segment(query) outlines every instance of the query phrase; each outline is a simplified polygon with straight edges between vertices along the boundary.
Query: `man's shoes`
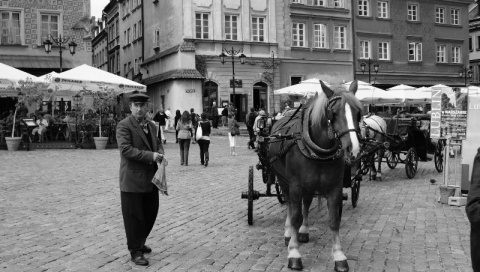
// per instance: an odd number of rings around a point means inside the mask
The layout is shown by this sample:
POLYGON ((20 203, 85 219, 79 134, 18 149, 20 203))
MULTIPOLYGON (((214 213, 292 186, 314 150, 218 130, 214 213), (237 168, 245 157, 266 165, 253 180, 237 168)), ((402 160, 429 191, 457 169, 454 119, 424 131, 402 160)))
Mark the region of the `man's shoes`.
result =
POLYGON ((142 255, 136 255, 138 256, 133 256, 131 257, 131 261, 133 262, 137 265, 146 266, 150 265, 149 264, 148 260, 142 255))
POLYGON ((205 160, 205 162, 204 166, 207 167, 208 165, 208 160, 209 159, 205 160))
POLYGON ((163 144, 167 143, 166 142, 166 140, 163 140, 163 144))
POLYGON ((201 165, 204 165, 204 162, 201 162, 201 165))
POLYGON ((144 253, 151 253, 152 251, 153 250, 149 247, 145 245, 144 245, 142 249, 140 250, 144 253))

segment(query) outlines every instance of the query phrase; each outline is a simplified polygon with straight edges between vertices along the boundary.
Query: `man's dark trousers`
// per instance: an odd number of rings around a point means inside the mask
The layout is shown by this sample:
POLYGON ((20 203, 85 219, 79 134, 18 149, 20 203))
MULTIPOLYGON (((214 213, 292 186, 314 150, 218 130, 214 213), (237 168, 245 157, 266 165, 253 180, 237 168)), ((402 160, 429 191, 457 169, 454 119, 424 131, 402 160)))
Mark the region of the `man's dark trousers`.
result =
POLYGON ((151 193, 139 193, 121 192, 121 203, 128 248, 132 256, 141 254, 141 251, 145 244, 145 242, 153 227, 158 213, 159 205, 159 197, 157 188, 153 187, 151 193))
POLYGON ((255 145, 254 145, 256 138, 254 133, 253 126, 247 126, 247 130, 249 134, 250 141, 248 142, 248 146, 252 148, 253 149, 255 149, 255 145))
POLYGON ((212 116, 212 127, 214 128, 218 128, 218 116, 212 116))

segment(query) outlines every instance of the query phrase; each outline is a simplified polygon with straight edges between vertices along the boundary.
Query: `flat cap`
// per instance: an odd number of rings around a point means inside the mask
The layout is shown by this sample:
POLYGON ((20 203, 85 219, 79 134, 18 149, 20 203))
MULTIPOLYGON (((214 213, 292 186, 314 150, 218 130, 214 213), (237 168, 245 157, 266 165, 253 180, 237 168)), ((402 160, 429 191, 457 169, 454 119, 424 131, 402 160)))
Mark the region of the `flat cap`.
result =
POLYGON ((134 93, 129 96, 129 101, 132 102, 147 102, 149 100, 149 96, 145 94, 141 93, 134 93))

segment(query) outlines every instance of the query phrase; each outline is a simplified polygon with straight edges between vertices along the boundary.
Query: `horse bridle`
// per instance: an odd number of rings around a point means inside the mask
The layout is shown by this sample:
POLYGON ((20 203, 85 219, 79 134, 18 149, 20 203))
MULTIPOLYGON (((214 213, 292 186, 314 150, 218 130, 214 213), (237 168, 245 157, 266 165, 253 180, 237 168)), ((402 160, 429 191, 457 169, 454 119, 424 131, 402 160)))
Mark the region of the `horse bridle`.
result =
MULTIPOLYGON (((341 99, 341 95, 335 95, 330 98, 327 103, 327 107, 326 112, 328 129, 330 130, 333 136, 333 139, 337 140, 337 141, 346 134, 347 134, 353 131, 354 132, 358 135, 360 134, 359 130, 357 129, 347 129, 339 133, 335 130, 332 124, 333 122, 334 113, 332 107, 334 103, 335 102, 340 99, 341 99)), ((341 149, 341 142, 339 145, 341 149)))

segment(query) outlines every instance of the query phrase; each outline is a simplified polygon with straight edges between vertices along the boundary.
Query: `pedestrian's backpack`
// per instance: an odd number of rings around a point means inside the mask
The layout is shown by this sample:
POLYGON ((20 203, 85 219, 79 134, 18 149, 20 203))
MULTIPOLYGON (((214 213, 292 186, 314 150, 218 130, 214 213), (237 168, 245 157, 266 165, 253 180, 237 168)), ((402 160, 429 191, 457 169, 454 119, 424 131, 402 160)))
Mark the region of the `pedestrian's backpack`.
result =
POLYGON ((256 116, 255 112, 250 112, 248 118, 248 126, 252 126, 253 128, 255 120, 257 116, 256 116))

